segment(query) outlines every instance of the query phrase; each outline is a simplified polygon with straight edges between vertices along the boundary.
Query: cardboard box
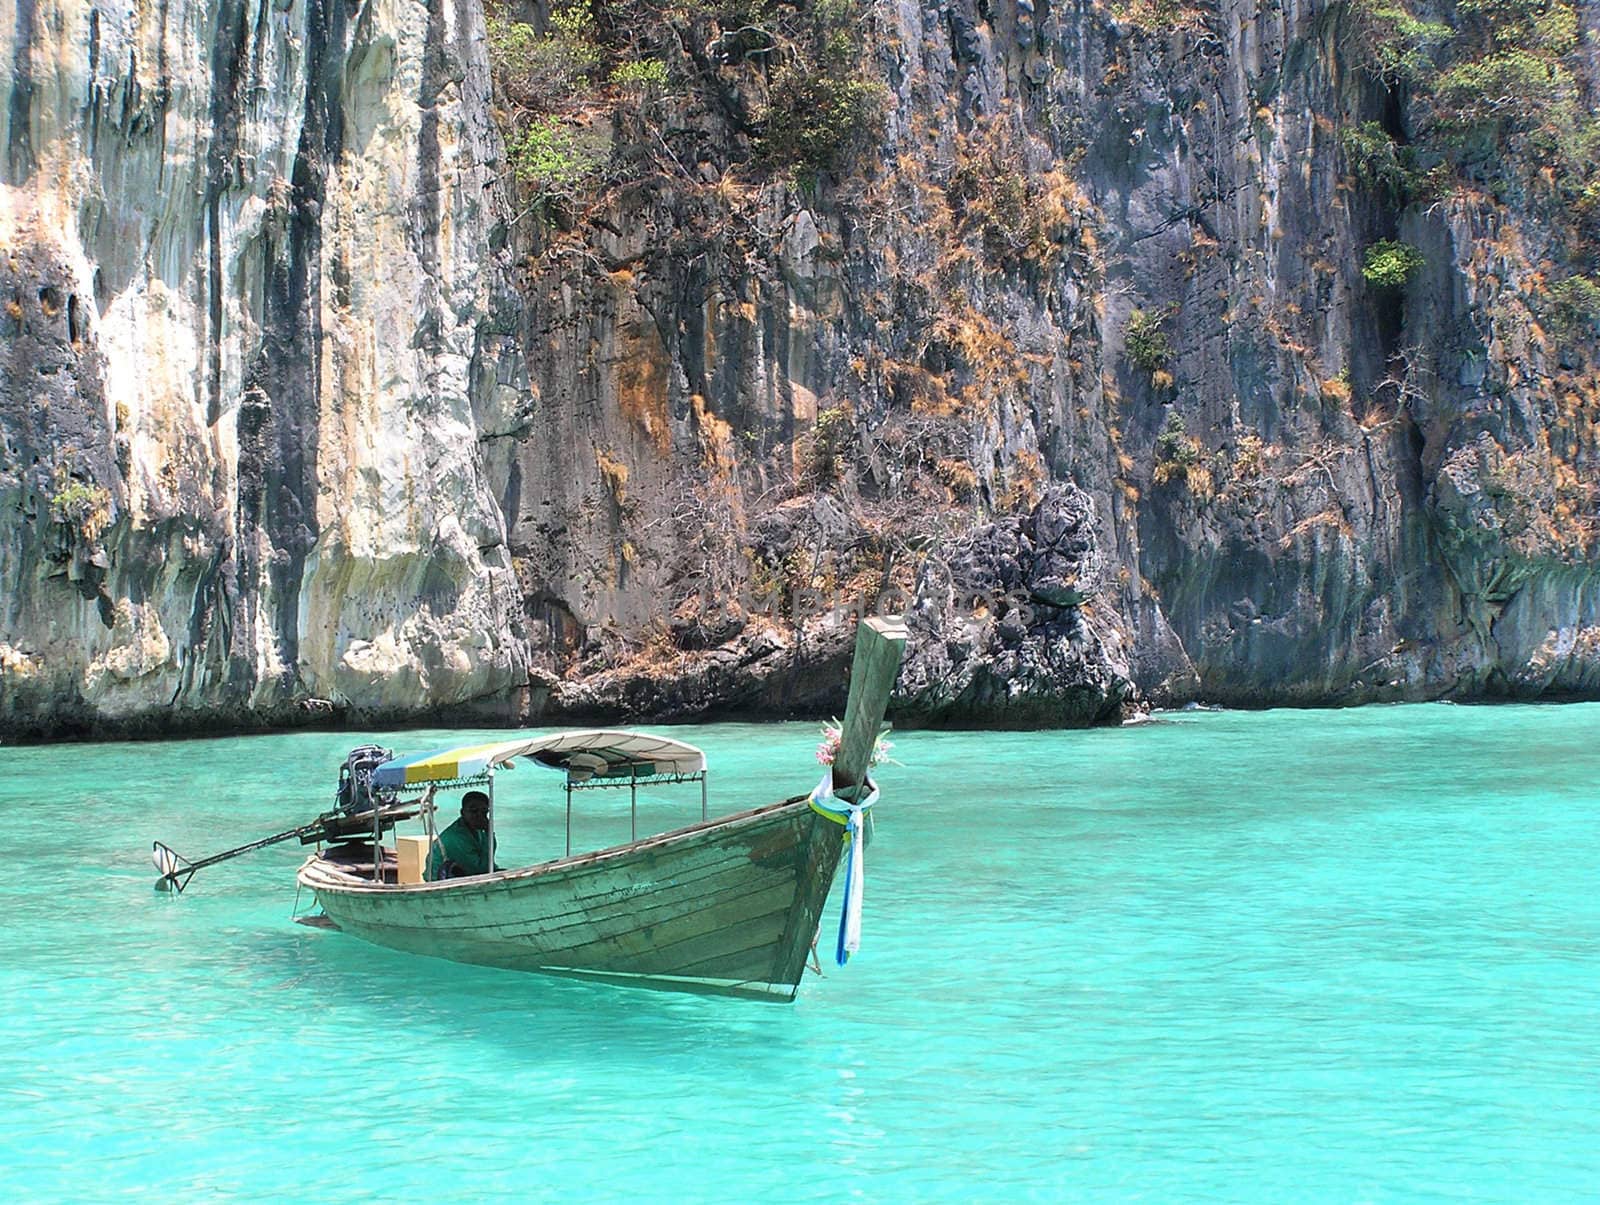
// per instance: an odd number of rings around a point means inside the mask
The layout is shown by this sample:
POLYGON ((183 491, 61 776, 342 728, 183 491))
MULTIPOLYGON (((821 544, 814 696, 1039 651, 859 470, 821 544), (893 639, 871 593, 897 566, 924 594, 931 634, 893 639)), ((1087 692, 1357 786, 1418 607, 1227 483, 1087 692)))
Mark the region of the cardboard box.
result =
POLYGON ((429 854, 429 841, 426 835, 397 835, 395 839, 398 863, 398 883, 402 885, 421 884, 424 880, 429 854))

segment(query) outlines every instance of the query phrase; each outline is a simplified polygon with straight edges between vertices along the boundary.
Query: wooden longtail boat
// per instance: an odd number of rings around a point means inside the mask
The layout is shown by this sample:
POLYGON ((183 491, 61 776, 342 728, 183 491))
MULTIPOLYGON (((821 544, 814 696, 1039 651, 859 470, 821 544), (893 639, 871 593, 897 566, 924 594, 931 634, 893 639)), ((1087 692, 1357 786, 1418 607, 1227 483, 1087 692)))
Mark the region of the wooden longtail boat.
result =
POLYGON ((615 732, 569 733, 388 761, 371 773, 374 792, 481 785, 491 796, 488 845, 493 866, 493 781, 497 770, 523 757, 566 773, 569 853, 538 865, 437 882, 401 883, 384 873, 382 856, 354 866, 334 848, 311 856, 298 873, 332 926, 377 944, 454 961, 657 988, 785 1000, 795 998, 846 843, 844 823, 857 823, 871 785, 866 776, 906 636, 898 621, 873 619, 859 625, 848 703, 828 799, 827 778, 817 791, 727 816, 707 818, 689 826, 597 851, 570 854, 572 793, 590 787, 697 781, 704 783, 705 757, 690 745, 652 734, 615 732))

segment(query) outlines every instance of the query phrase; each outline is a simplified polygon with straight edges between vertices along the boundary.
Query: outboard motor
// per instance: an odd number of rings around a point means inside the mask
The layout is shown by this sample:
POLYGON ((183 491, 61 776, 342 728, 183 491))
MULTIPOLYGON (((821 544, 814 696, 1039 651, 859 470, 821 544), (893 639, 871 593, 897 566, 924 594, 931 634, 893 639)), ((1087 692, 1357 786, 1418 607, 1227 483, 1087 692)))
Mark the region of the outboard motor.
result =
POLYGON ((336 796, 336 809, 341 815, 352 816, 369 813, 374 806, 388 806, 394 802, 395 792, 391 789, 374 793, 371 782, 373 770, 394 757, 393 750, 374 745, 364 745, 351 750, 340 770, 336 796))
MULTIPOLYGON (((324 841, 337 843, 372 839, 374 825, 373 810, 388 811, 395 808, 398 796, 394 789, 373 789, 371 778, 374 770, 394 756, 392 750, 377 745, 364 745, 351 750, 340 769, 334 809, 318 819, 319 831, 301 838, 304 844, 324 841)), ((391 828, 396 820, 415 813, 396 811, 394 815, 384 817, 383 829, 391 828)))

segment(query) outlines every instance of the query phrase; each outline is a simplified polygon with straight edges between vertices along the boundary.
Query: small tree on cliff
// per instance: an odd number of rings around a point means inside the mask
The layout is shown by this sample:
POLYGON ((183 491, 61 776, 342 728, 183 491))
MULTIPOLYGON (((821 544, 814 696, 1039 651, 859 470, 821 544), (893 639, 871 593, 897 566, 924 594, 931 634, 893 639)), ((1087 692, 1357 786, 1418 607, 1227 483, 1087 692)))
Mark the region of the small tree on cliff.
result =
POLYGON ((1403 287, 1425 264, 1424 258, 1416 248, 1408 244, 1392 240, 1381 240, 1367 248, 1362 273, 1368 284, 1376 288, 1395 289, 1403 287))

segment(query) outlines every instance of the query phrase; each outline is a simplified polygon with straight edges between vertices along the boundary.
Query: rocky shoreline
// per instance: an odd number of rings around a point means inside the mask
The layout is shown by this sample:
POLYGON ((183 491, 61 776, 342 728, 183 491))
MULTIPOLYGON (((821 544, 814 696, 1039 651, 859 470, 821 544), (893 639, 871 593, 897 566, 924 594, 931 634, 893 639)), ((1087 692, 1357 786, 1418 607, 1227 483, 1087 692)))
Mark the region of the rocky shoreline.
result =
MULTIPOLYGON (((1039 729, 1117 725, 1161 709, 1224 704, 1233 708, 1357 704, 1366 700, 1302 699, 1286 693, 1227 699, 1202 697, 1192 665, 1154 691, 1139 689, 1131 668, 1131 635, 1099 606, 1106 590, 1091 498, 1080 489, 1053 485, 1029 512, 978 526, 927 557, 909 596, 884 596, 867 613, 903 612, 911 638, 893 698, 892 715, 900 728, 1039 729)), ((6 741, 179 738, 305 729, 364 731, 394 728, 603 725, 827 718, 844 709, 857 608, 835 606, 787 622, 769 615, 748 616, 726 642, 687 652, 669 645, 626 658, 618 664, 568 681, 540 672, 519 688, 450 705, 373 709, 311 698, 275 711, 253 709, 233 714, 157 709, 109 719, 88 714, 0 730, 6 741)), ((1510 697, 1488 693, 1413 697, 1472 701, 1510 697)))

